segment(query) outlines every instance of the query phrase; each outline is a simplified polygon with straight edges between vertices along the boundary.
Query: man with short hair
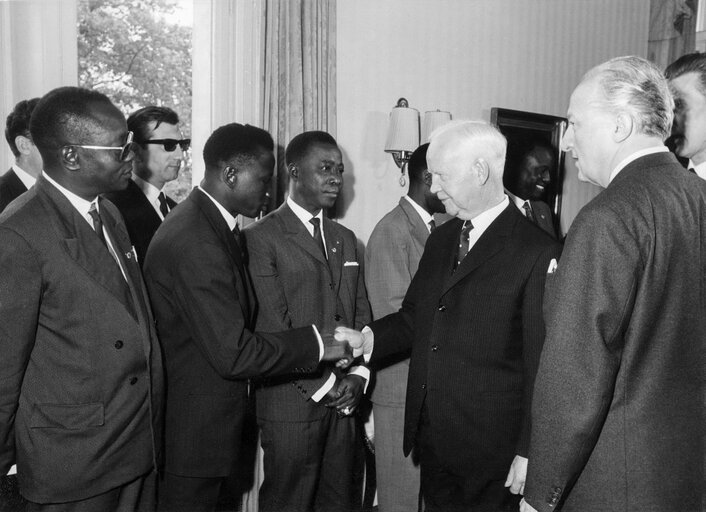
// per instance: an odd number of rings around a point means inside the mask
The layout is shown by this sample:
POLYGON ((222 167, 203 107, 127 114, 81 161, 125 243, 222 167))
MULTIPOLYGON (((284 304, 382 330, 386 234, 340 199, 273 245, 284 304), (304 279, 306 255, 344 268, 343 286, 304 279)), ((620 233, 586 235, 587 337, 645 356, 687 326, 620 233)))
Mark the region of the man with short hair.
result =
POLYGON ((165 184, 176 179, 186 159, 186 152, 190 145, 190 139, 184 138, 179 127, 178 114, 168 107, 156 106, 148 106, 133 112, 128 118, 127 123, 135 138, 135 156, 133 160, 133 177, 127 189, 107 196, 119 209, 125 220, 131 240, 135 248, 140 265, 142 265, 150 242, 157 229, 168 213, 176 206, 176 202, 164 193, 165 184))
POLYGON ((512 492, 517 493, 524 482, 530 427, 530 407, 535 374, 544 337, 542 302, 545 278, 552 259, 558 258, 561 246, 548 235, 524 217, 504 194, 502 179, 507 141, 497 129, 484 122, 456 121, 439 128, 432 136, 426 158, 432 175, 431 193, 436 193, 453 219, 434 230, 429 237, 417 271, 404 298, 400 311, 373 322, 362 333, 338 327, 336 337, 360 350, 372 364, 411 349, 405 413, 404 454, 409 454, 413 447, 418 450, 421 470, 421 488, 426 512, 516 510, 519 500, 512 492))
POLYGON ((534 138, 520 141, 513 148, 508 148, 508 152, 503 179, 509 198, 528 219, 535 223, 552 236, 556 237, 554 222, 550 206, 546 202, 548 189, 552 184, 552 175, 556 169, 556 158, 555 151, 549 143, 540 139, 534 138))
MULTIPOLYGON (((382 318, 399 310, 406 292, 419 264, 427 238, 436 225, 433 214, 446 212, 443 204, 431 190, 432 176, 427 167, 426 155, 429 144, 423 144, 414 151, 408 163, 409 187, 408 193, 400 199, 399 204, 382 218, 375 227, 368 241, 365 256, 366 262, 365 271, 366 285, 374 319, 382 318)), ((407 512, 417 510, 419 506, 419 464, 416 455, 404 458, 400 433, 404 431, 404 411, 409 365, 409 359, 403 355, 396 358, 393 364, 376 371, 375 385, 371 395, 374 418, 376 484, 379 508, 385 512, 407 512)))
MULTIPOLYGON (((370 310, 357 248, 357 239, 352 231, 328 219, 324 211, 334 206, 343 184, 342 154, 334 138, 325 131, 308 131, 294 137, 287 146, 285 156, 289 178, 289 197, 279 208, 245 230, 249 259, 249 270, 260 306, 257 319, 257 329, 266 332, 294 329, 314 323, 330 333, 339 325, 361 328, 370 320, 370 310)), ((274 379, 262 382, 256 389, 257 416, 264 453, 264 480, 260 490, 259 504, 261 512, 308 511, 359 511, 362 495, 355 495, 363 476, 356 462, 362 462, 362 443, 354 412, 361 398, 369 374, 366 368, 356 368, 346 374, 327 370, 304 378, 274 379)))
POLYGON ((117 209, 100 195, 127 187, 131 175, 132 137, 120 112, 101 92, 64 86, 49 92, 38 103, 31 118, 30 134, 41 155, 45 168, 34 186, 0 215, 0 384, 0 472, 4 474, 16 462, 20 489, 34 511, 104 511, 151 510, 154 506, 154 470, 160 455, 163 391, 161 357, 147 296, 138 265, 132 256, 128 234, 117 209))
POLYGON ((662 143, 669 134, 674 105, 665 79, 654 65, 639 57, 620 57, 590 69, 573 92, 568 111, 569 126, 563 144, 576 161, 580 179, 606 188, 579 212, 570 229, 560 263, 547 284, 545 312, 547 335, 536 380, 528 470, 523 510, 624 512, 701 511, 706 503, 704 469, 706 438, 706 324, 704 313, 706 294, 706 182, 685 171, 662 143))
POLYGON ((159 488, 159 508, 166 512, 215 511, 220 490, 241 452, 242 433, 248 398, 248 378, 306 374, 317 370, 320 360, 336 360, 345 355, 343 346, 331 342, 329 330, 324 343, 315 325, 309 324, 285 332, 264 334, 254 332, 257 303, 245 265, 246 261, 236 215, 255 217, 264 206, 274 167, 273 142, 269 133, 256 127, 231 123, 215 130, 204 145, 205 176, 201 183, 162 223, 148 249, 144 270, 163 347, 168 387, 165 428, 165 464, 163 481, 159 488))
POLYGON ((13 110, 8 116, 6 120, 5 137, 15 158, 15 164, 4 174, 0 178, 0 213, 4 210, 12 201, 33 186, 42 170, 42 163, 41 156, 30 135, 30 117, 40 98, 34 98, 29 100, 23 100, 16 104, 13 110))
POLYGON ((679 157, 689 160, 688 165, 689 169, 693 169, 699 177, 706 179, 706 54, 697 52, 682 56, 667 67, 665 73, 674 97, 674 117, 671 134, 667 143, 679 157))

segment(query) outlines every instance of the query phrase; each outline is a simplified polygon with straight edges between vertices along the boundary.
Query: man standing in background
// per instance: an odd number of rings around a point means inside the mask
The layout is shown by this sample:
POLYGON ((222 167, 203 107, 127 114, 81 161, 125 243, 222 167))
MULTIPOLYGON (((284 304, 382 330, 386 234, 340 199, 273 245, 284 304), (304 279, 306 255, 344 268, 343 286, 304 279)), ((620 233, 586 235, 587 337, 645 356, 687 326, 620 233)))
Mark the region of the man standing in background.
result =
MULTIPOLYGON (((446 212, 443 203, 430 190, 432 175, 427 169, 426 155, 429 144, 425 144, 414 150, 407 167, 410 180, 408 194, 400 199, 399 204, 379 221, 371 235, 366 248, 365 279, 374 320, 399 311, 406 292, 417 269, 429 234, 436 226, 433 214, 446 212)), ((381 512, 407 512, 417 510, 419 506, 419 467, 416 454, 404 457, 401 434, 404 430, 404 411, 409 365, 408 355, 402 354, 391 364, 376 371, 374 388, 371 395, 374 416, 376 481, 379 507, 381 512)))
POLYGON ((4 175, 0 176, 0 213, 4 210, 10 202, 33 186, 42 169, 42 163, 41 156, 36 146, 33 142, 30 132, 30 117, 40 98, 20 101, 6 119, 5 135, 6 139, 15 158, 15 164, 4 175))
POLYGON ((138 110, 130 115, 127 121, 128 127, 134 134, 136 144, 133 162, 133 177, 127 189, 107 196, 119 209, 125 220, 131 240, 135 248, 140 265, 142 265, 150 242, 155 232, 171 209, 176 206, 176 202, 165 194, 163 189, 165 184, 176 179, 180 170, 183 166, 190 143, 190 139, 184 139, 180 130, 178 114, 167 107, 149 106, 138 110))

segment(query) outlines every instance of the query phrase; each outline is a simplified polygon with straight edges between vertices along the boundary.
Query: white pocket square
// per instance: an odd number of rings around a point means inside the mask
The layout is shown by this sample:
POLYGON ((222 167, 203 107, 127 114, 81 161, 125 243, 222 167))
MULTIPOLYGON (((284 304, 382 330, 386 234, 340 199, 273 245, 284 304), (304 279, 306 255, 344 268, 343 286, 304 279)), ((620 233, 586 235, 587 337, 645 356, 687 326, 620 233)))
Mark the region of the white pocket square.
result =
POLYGON ((555 273, 558 267, 558 264, 556 259, 552 259, 550 262, 547 272, 548 274, 552 274, 555 273))
POLYGON ((359 266, 359 263, 355 261, 346 261, 348 262, 344 262, 344 267, 349 266, 359 266))

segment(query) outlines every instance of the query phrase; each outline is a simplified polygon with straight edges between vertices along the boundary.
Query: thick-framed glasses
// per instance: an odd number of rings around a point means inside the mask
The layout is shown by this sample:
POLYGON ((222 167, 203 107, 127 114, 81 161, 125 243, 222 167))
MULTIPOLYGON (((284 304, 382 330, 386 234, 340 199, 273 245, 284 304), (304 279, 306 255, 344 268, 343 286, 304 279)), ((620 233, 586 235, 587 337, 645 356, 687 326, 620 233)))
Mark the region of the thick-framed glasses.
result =
POLYGON ((123 146, 100 146, 90 145, 68 144, 63 147, 78 147, 86 149, 99 150, 109 150, 120 151, 119 158, 120 161, 125 161, 129 159, 132 155, 134 150, 133 145, 133 131, 128 131, 126 142, 123 146))
POLYGON ((165 151, 170 152, 174 151, 178 145, 182 151, 187 151, 190 146, 191 139, 187 138, 188 139, 175 140, 177 139, 157 139, 147 140, 140 143, 141 144, 157 144, 162 145, 165 151))

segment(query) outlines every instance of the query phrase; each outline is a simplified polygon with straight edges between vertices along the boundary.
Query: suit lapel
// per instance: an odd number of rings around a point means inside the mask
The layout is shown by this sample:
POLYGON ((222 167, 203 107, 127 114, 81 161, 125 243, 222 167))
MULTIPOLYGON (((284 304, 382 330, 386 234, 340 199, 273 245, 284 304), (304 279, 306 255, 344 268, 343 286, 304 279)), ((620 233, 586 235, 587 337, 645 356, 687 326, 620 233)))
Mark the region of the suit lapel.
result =
POLYGON ((119 267, 107 248, 86 221, 62 193, 40 176, 36 186, 45 206, 54 212, 50 217, 55 229, 62 240, 67 254, 88 273, 91 278, 117 298, 126 308, 130 313, 134 315, 127 284, 119 267))
MULTIPOLYGON (((285 202, 277 211, 283 224, 286 235, 290 243, 294 244, 300 247, 321 263, 328 265, 329 261, 325 258, 316 242, 302 222, 285 202)), ((328 219, 324 218, 324 236, 326 239, 327 251, 330 256, 335 245, 332 246, 327 229, 327 223, 328 219)))
MULTIPOLYGON (((441 295, 445 294, 450 289, 475 270, 498 253, 506 246, 512 231, 511 227, 517 220, 517 215, 521 215, 514 205, 510 203, 490 225, 476 242, 455 271, 451 275, 442 288, 441 295)), ((457 219, 458 229, 454 230, 456 238, 460 237, 460 232, 463 222, 457 219)), ((454 259, 456 251, 452 251, 454 259)), ((454 248, 456 245, 456 240, 454 240, 454 248)))

